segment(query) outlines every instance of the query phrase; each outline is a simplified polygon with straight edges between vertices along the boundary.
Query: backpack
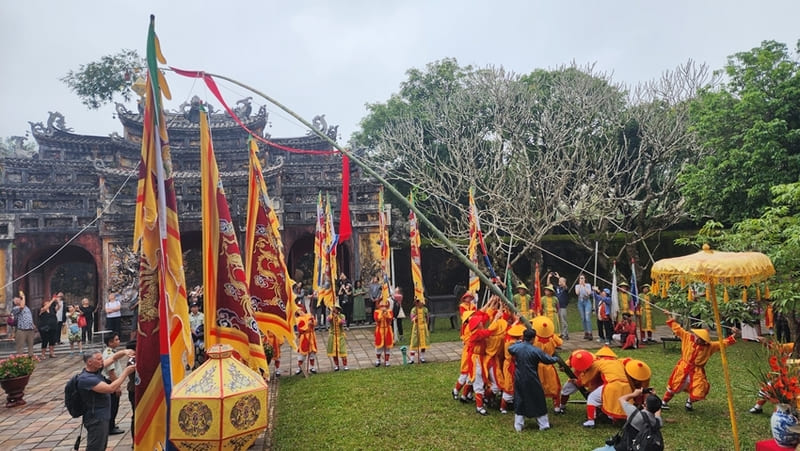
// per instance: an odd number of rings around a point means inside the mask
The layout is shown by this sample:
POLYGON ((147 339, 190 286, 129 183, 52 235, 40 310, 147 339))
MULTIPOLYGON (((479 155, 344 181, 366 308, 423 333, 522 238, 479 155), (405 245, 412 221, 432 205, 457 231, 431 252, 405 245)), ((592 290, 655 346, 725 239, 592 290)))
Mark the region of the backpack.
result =
POLYGON ((82 417, 86 411, 86 407, 79 390, 78 385, 78 378, 80 374, 79 373, 72 376, 67 383, 65 387, 65 397, 64 399, 65 405, 71 417, 75 418, 82 417))
POLYGON ((643 411, 640 411, 644 421, 643 426, 632 440, 630 449, 636 451, 663 451, 664 449, 663 439, 658 422, 653 423, 643 411))

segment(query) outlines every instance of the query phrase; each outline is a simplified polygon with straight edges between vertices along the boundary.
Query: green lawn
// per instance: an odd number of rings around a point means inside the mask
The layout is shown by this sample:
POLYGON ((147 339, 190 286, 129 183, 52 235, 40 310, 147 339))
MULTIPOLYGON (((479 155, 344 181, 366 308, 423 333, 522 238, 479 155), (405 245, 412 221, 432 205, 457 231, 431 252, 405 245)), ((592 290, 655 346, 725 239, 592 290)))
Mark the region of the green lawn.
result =
MULTIPOLYGON (((326 449, 492 449, 590 450, 602 445, 606 438, 616 432, 618 426, 603 424, 592 430, 583 428, 585 405, 571 402, 565 416, 550 415, 552 430, 539 432, 531 419, 522 434, 513 433, 513 415, 502 415, 495 409, 486 417, 477 416, 472 406, 453 401, 450 391, 458 373, 458 361, 320 374, 309 378, 285 377, 280 380, 273 441, 275 449, 286 450, 319 448, 326 449)), ((708 400, 696 403, 694 412, 686 412, 682 406, 686 399, 686 394, 679 394, 672 402, 672 410, 663 413, 666 423, 663 433, 668 450, 732 450, 733 446, 720 359, 718 353, 708 362, 707 371, 712 387, 708 400)), ((744 451, 754 449, 755 442, 770 437, 769 414, 753 415, 747 412, 754 402, 757 385, 747 369, 761 365, 756 353, 763 352, 757 343, 741 342, 728 349, 741 447, 744 451)), ((667 379, 680 354, 676 345, 664 351, 660 344, 637 350, 617 351, 621 355, 644 359, 653 369, 653 385, 661 397, 667 379)))

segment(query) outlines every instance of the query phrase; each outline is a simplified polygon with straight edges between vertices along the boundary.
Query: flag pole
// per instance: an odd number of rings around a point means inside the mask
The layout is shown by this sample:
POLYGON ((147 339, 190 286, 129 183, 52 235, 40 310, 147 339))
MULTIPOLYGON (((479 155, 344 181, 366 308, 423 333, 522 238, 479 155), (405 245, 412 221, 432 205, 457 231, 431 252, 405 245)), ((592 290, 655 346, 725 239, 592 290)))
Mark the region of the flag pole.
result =
MULTIPOLYGON (((487 285, 492 292, 498 295, 511 310, 518 314, 521 313, 498 287, 474 264, 467 258, 454 242, 445 236, 443 232, 432 223, 415 205, 410 203, 402 193, 377 172, 363 161, 354 153, 345 149, 332 139, 323 133, 302 117, 289 108, 270 96, 246 84, 226 76, 209 72, 203 72, 202 76, 207 82, 210 77, 220 78, 252 92, 267 100, 297 120, 312 132, 338 150, 380 183, 408 208, 414 211, 417 216, 432 232, 435 236, 445 244, 455 257, 476 274, 483 283, 487 285)), ((523 323, 530 329, 531 325, 527 318, 522 318, 523 323)))

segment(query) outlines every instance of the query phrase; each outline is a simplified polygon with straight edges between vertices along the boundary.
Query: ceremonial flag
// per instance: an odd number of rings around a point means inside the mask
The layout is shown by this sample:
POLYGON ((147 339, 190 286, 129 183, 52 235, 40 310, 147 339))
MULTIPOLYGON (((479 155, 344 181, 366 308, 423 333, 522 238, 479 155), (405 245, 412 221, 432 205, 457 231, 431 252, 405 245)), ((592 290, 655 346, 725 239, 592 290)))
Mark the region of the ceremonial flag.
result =
POLYGON ((249 259, 246 269, 246 279, 256 320, 260 330, 265 337, 270 330, 279 340, 283 338, 295 347, 293 328, 296 306, 292 289, 293 282, 289 275, 285 260, 279 226, 279 222, 271 203, 263 176, 260 162, 257 155, 258 147, 255 140, 250 139, 250 153, 246 239, 246 254, 249 259))
POLYGON ((390 254, 390 250, 388 228, 388 218, 385 210, 384 197, 384 191, 382 185, 379 190, 378 212, 379 220, 379 231, 380 253, 382 276, 382 289, 381 296, 382 302, 389 302, 390 294, 390 288, 391 282, 389 278, 390 254))
MULTIPOLYGON (((479 234, 480 228, 477 209, 474 200, 473 189, 470 187, 469 194, 469 231, 470 239, 468 247, 468 258, 476 267, 478 263, 477 250, 479 242, 479 234)), ((470 270, 469 274, 468 291, 477 294, 480 289, 480 280, 477 274, 470 270)))
POLYGON ((617 285, 617 278, 616 265, 615 261, 612 270, 612 276, 611 299, 611 315, 612 321, 616 321, 619 311, 620 307, 619 302, 619 297, 617 285))
POLYGON ((147 73, 141 150, 133 242, 134 252, 140 251, 139 268, 139 311, 137 329, 137 382, 135 388, 135 413, 134 446, 138 449, 173 449, 168 440, 169 401, 173 385, 185 378, 185 365, 192 365, 194 358, 188 315, 188 307, 171 161, 168 135, 161 100, 162 93, 167 98, 171 98, 164 76, 157 68, 158 61, 165 63, 154 29, 154 16, 151 15, 147 43, 147 73))
POLYGON ((250 298, 241 254, 215 158, 212 139, 206 111, 200 110, 200 133, 202 220, 205 338, 205 345, 226 344, 232 346, 237 356, 256 372, 260 370, 268 375, 268 367, 250 298))
POLYGON ((320 299, 328 308, 332 309, 335 304, 336 283, 338 271, 337 260, 338 234, 337 236, 334 231, 333 215, 331 207, 330 198, 326 195, 325 226, 325 244, 324 246, 325 256, 323 260, 325 273, 330 281, 329 293, 326 292, 324 298, 320 299))
MULTIPOLYGON (((414 299, 426 302, 424 295, 424 287, 421 269, 421 255, 420 246, 421 246, 417 220, 416 215, 412 209, 409 213, 410 243, 411 271, 414 288, 414 299)), ((414 205, 413 191, 410 195, 410 202, 412 206, 414 205)))
POLYGON ((324 244, 325 240, 324 236, 325 228, 324 212, 322 200, 322 193, 319 191, 316 212, 315 235, 314 248, 314 261, 312 281, 312 290, 318 294, 323 282, 323 273, 324 265, 323 261, 325 253, 324 250, 324 244))
POLYGON ((513 289, 512 284, 513 284, 511 267, 510 266, 506 268, 505 279, 505 293, 506 297, 510 302, 513 298, 513 289))
POLYGON ((532 312, 532 316, 539 316, 542 312, 541 295, 541 291, 540 272, 539 265, 537 262, 535 266, 534 285, 534 290, 532 312))

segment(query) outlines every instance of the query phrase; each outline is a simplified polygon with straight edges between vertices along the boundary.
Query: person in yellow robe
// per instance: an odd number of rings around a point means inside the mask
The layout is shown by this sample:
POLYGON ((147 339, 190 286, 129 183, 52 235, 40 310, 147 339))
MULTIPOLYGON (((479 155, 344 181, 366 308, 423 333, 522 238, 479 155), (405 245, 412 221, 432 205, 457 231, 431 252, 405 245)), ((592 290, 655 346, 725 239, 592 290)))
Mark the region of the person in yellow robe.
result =
POLYGON ((390 357, 394 339, 392 323, 394 318, 393 312, 390 308, 388 301, 384 300, 379 304, 377 309, 374 311, 373 316, 375 322, 374 343, 376 351, 376 361, 375 366, 378 367, 381 365, 381 355, 384 355, 384 366, 390 366, 390 357))
POLYGON ((273 374, 277 377, 281 377, 280 364, 280 357, 281 355, 280 348, 284 341, 284 338, 279 339, 273 332, 268 330, 265 338, 272 348, 273 352, 271 360, 274 365, 275 370, 273 374))
MULTIPOLYGON (((625 313, 634 314, 633 299, 629 291, 630 287, 628 283, 623 281, 618 284, 618 298, 620 314, 625 313)), ((616 317, 614 320, 616 321, 616 317)))
POLYGON ((602 383, 588 394, 586 411, 587 419, 582 426, 591 428, 595 427, 596 410, 599 406, 609 418, 622 420, 628 418, 618 400, 621 396, 631 393, 632 391, 624 365, 608 347, 604 346, 595 355, 596 359, 586 373, 585 378, 590 379, 599 376, 602 383))
POLYGON ((423 299, 417 298, 410 312, 410 319, 412 323, 412 330, 410 340, 410 363, 414 365, 417 351, 419 352, 419 363, 425 363, 425 353, 429 343, 428 310, 423 299))
POLYGON ((530 306, 532 298, 528 292, 528 287, 523 283, 521 283, 516 286, 517 293, 513 295, 512 300, 519 313, 523 316, 530 319, 531 317, 530 306))
POLYGON ((650 289, 652 289, 648 283, 641 286, 639 294, 640 301, 637 308, 637 317, 639 321, 641 343, 656 343, 652 336, 654 329, 652 317, 652 309, 650 289))
MULTIPOLYGON (((662 398, 662 409, 669 409, 668 403, 678 392, 687 391, 689 395, 685 405, 687 411, 693 411, 693 402, 705 399, 710 389, 710 385, 705 373, 705 366, 712 354, 720 351, 720 344, 716 341, 712 342, 708 330, 704 329, 692 329, 691 332, 685 330, 676 322, 674 318, 670 317, 667 322, 673 332, 681 341, 681 356, 668 379, 666 392, 662 398)), ((736 328, 732 328, 733 333, 724 340, 726 347, 736 342, 735 338, 736 328)))
POLYGON ((472 386, 469 382, 468 357, 467 343, 471 334, 468 325, 468 321, 473 314, 478 310, 474 301, 475 297, 474 293, 470 292, 466 292, 460 297, 459 312, 461 321, 460 338, 462 342, 462 349, 460 361, 460 370, 458 378, 452 393, 453 399, 463 402, 470 402, 470 398, 472 386))
MULTIPOLYGON (((533 345, 539 348, 548 355, 554 356, 557 348, 563 344, 562 340, 555 332, 555 327, 550 319, 544 316, 535 317, 531 322, 536 335, 533 345)), ((539 378, 546 398, 552 398, 555 412, 560 413, 562 409, 560 404, 561 384, 555 365, 540 363, 538 369, 539 378)))
POLYGON ((554 326, 556 331, 560 331, 560 323, 558 315, 558 300, 555 296, 555 290, 552 285, 548 285, 543 288, 544 292, 544 296, 542 296, 541 301, 542 315, 543 315, 551 320, 554 326))
POLYGON ((514 395, 514 383, 515 361, 507 350, 511 345, 522 340, 524 332, 526 328, 523 323, 519 322, 519 316, 515 314, 513 323, 507 330, 503 345, 504 350, 502 386, 503 392, 500 407, 500 412, 506 415, 510 403, 513 403, 514 395))
POLYGON ((504 385, 503 377, 504 343, 508 326, 507 319, 509 316, 499 296, 493 295, 489 300, 487 313, 492 320, 488 327, 492 334, 486 339, 485 362, 489 384, 489 389, 486 394, 487 400, 494 401, 501 397, 501 392, 504 385))
POLYGON ((306 312, 304 305, 298 305, 298 309, 296 315, 296 322, 298 337, 298 367, 294 374, 298 375, 303 372, 303 363, 307 357, 311 374, 316 374, 317 370, 315 364, 317 350, 317 338, 315 332, 316 320, 312 315, 306 312))
POLYGON ((333 359, 334 366, 333 371, 339 371, 339 361, 341 357, 343 370, 348 370, 347 354, 346 335, 344 330, 347 324, 346 316, 342 311, 341 305, 335 304, 331 313, 328 317, 328 323, 330 327, 329 335, 327 345, 327 355, 333 359))

